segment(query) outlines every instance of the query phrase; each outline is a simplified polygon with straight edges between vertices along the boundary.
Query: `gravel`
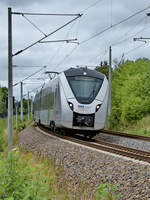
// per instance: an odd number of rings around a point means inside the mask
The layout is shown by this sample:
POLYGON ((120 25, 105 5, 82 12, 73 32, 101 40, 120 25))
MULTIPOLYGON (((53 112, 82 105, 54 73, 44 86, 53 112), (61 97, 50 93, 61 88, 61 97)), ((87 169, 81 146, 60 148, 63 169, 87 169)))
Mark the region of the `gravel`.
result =
POLYGON ((44 135, 35 127, 30 126, 25 129, 19 134, 19 142, 20 146, 26 149, 35 153, 40 152, 55 160, 57 164, 63 165, 68 186, 72 188, 72 191, 76 199, 80 199, 82 193, 83 195, 83 181, 87 184, 85 184, 87 191, 88 197, 85 199, 90 200, 93 192, 100 185, 98 184, 108 182, 114 184, 119 183, 118 192, 123 194, 120 200, 150 200, 150 165, 145 163, 139 162, 129 159, 125 159, 118 156, 113 155, 81 146, 70 143, 54 137, 44 135))

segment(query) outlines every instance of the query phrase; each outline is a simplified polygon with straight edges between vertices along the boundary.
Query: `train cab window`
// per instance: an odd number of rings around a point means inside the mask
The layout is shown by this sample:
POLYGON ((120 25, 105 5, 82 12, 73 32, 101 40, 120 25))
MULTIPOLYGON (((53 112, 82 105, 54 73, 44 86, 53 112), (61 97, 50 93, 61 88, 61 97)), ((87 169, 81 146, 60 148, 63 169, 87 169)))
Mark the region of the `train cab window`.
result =
POLYGON ((75 96, 79 103, 88 104, 89 104, 94 100, 100 89, 102 85, 103 82, 104 81, 98 78, 83 76, 73 76, 71 77, 67 77, 67 79, 72 90, 75 96))

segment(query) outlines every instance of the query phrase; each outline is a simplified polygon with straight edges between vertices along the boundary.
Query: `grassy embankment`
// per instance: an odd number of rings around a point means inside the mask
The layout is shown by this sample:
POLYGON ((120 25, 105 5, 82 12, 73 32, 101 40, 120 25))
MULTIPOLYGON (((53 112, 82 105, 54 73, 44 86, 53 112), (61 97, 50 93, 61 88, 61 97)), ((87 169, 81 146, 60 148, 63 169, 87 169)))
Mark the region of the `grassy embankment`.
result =
MULTIPOLYGON (((140 120, 135 121, 137 122, 128 123, 128 125, 124 126, 119 126, 121 125, 117 126, 116 126, 112 128, 111 126, 110 130, 119 131, 117 132, 122 132, 126 133, 133 134, 137 135, 150 137, 150 115, 148 115, 144 117, 140 120)), ((105 129, 109 129, 108 126, 108 118, 107 120, 105 129)))
MULTIPOLYGON (((14 124, 14 148, 8 152, 7 147, 7 119, 3 118, 4 119, 0 118, 0 142, 1 140, 0 149, 0 200, 4 199, 9 200, 52 200, 50 199, 59 200, 71 200, 76 199, 85 200, 90 198, 87 198, 86 187, 85 183, 81 183, 80 187, 78 191, 78 197, 74 198, 72 197, 70 188, 67 187, 67 182, 65 179, 64 171, 62 167, 55 164, 55 162, 51 160, 46 158, 42 158, 38 155, 34 155, 34 157, 32 153, 28 153, 18 148, 17 143, 18 143, 17 136, 20 130, 27 126, 32 121, 25 121, 22 123, 19 122, 17 131, 14 124)), ((91 199, 100 200, 118 200, 118 195, 114 194, 117 188, 117 185, 112 185, 108 183, 100 185, 95 193, 91 199)), ((14 122, 15 125, 15 119, 14 122)))
POLYGON ((150 117, 149 115, 144 117, 143 118, 135 123, 127 125, 129 126, 125 128, 120 128, 120 131, 127 133, 139 135, 143 136, 147 136, 150 137, 150 117))
POLYGON ((41 200, 59 199, 63 200, 72 199, 67 193, 65 189, 65 180, 63 176, 63 171, 60 166, 56 166, 54 162, 46 159, 46 158, 43 159, 37 155, 36 157, 31 154, 19 149, 17 145, 18 145, 17 134, 24 128, 32 122, 27 120, 27 116, 26 116, 23 123, 20 122, 20 119, 18 119, 18 130, 16 130, 15 123, 15 118, 14 121, 14 138, 13 136, 14 148, 8 152, 7 147, 7 136, 8 138, 7 129, 7 118, 0 118, 0 177, 0 200, 4 198, 11 200, 28 200, 32 199, 41 200))

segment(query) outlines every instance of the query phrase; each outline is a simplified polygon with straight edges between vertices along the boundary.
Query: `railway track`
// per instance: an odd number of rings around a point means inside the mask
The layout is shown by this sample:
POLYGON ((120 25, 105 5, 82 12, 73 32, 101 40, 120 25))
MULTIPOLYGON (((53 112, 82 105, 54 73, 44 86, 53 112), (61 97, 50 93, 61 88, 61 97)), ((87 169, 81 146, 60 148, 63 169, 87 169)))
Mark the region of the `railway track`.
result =
POLYGON ((130 134, 128 133, 123 133, 115 131, 107 130, 101 130, 100 132, 105 134, 118 136, 130 138, 140 140, 146 141, 150 141, 150 137, 143 136, 130 134))
POLYGON ((111 153, 112 153, 123 156, 138 160, 150 163, 150 152, 148 152, 131 148, 118 145, 103 141, 95 139, 94 139, 90 141, 86 141, 82 138, 84 137, 78 137, 80 136, 74 137, 68 136, 53 132, 49 129, 45 127, 41 126, 39 126, 40 129, 51 135, 53 135, 66 140, 69 141, 79 144, 89 147, 99 150, 105 151, 111 153))

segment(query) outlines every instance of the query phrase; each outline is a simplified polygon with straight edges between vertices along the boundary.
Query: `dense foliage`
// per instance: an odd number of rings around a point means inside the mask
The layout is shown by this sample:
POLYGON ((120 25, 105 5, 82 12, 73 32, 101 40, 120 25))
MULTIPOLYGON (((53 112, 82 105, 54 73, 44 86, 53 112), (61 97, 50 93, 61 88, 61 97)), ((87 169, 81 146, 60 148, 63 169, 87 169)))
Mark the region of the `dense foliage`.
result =
MULTIPOLYGON (((134 62, 135 61, 128 61, 124 62, 117 67, 112 71, 112 110, 111 121, 112 127, 118 127, 118 125, 126 126, 130 123, 134 122, 137 120, 141 119, 150 112, 150 60, 146 59, 139 59, 134 62)), ((108 66, 102 66, 97 68, 97 70, 102 72, 106 74, 107 76, 108 72, 108 66)))
MULTIPOLYGON (((5 87, 0 87, 0 117, 6 117, 7 115, 8 99, 8 89, 5 87)), ((23 99, 23 111, 25 115, 28 111, 28 100, 24 98, 23 99)), ((14 113, 15 111, 15 105, 16 101, 14 97, 13 96, 13 101, 14 113)), ((21 108, 20 104, 21 104, 19 100, 18 104, 19 108, 19 113, 20 111, 20 106, 21 108)), ((29 100, 29 104, 31 105, 31 100, 29 100)))
POLYGON ((112 121, 112 125, 115 126, 119 124, 122 125, 126 125, 142 118, 147 114, 150 112, 150 79, 150 60, 146 59, 139 59, 134 62, 132 61, 127 61, 123 64, 114 70, 112 76, 112 115, 111 117, 112 121))
POLYGON ((8 89, 5 87, 0 87, 0 115, 6 115, 7 111, 6 100, 6 98, 8 94, 8 89))

